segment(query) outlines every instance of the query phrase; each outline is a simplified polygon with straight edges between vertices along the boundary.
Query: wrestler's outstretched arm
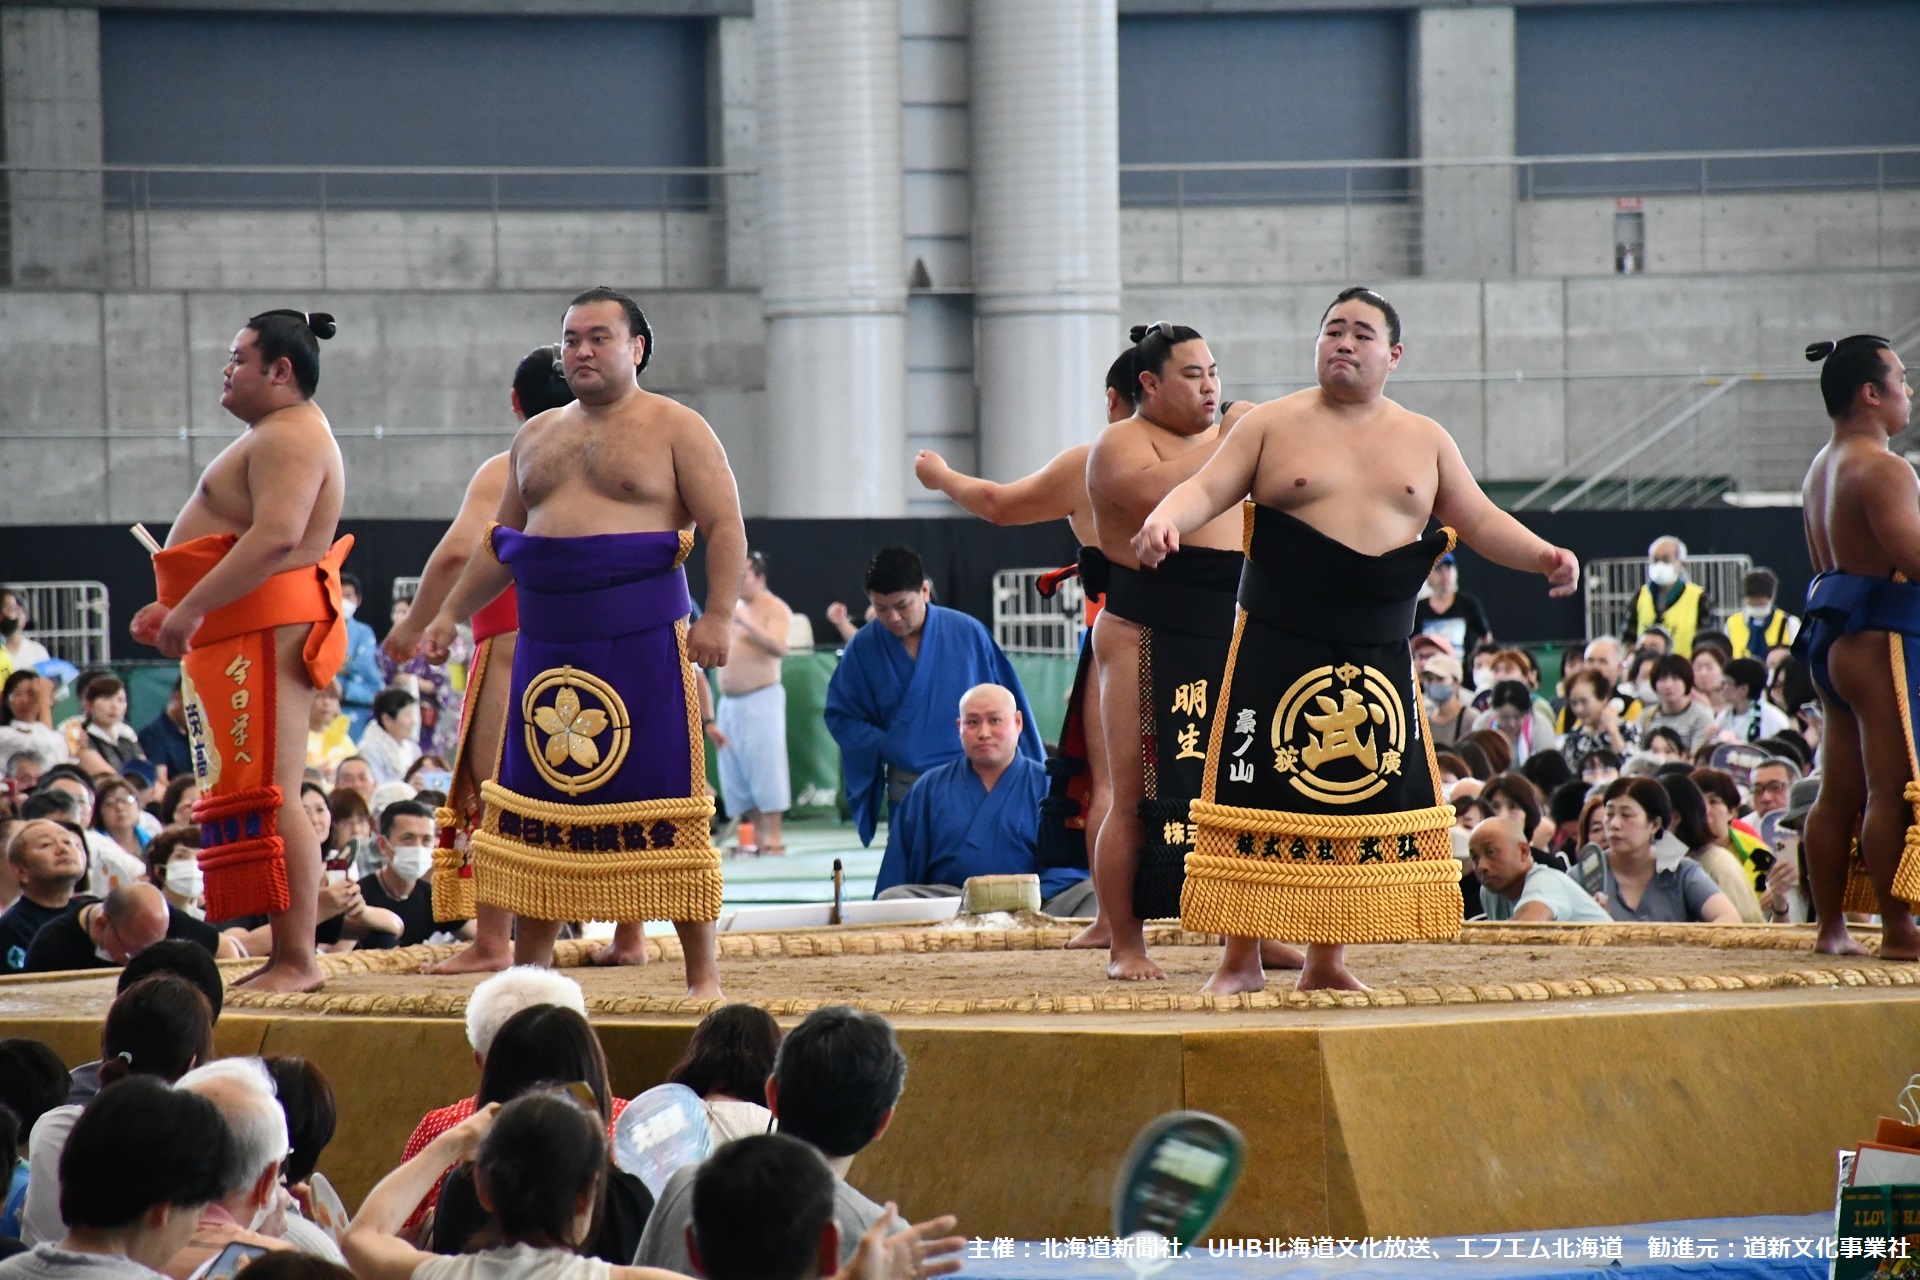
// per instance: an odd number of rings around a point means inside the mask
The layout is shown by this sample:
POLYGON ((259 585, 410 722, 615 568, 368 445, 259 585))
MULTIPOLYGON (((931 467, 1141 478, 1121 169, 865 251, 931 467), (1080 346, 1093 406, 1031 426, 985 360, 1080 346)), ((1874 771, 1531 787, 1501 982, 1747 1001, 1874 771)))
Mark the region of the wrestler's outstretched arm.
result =
POLYGON ((233 547, 165 616, 152 643, 169 657, 182 657, 206 614, 240 599, 283 570, 301 544, 328 473, 332 445, 323 428, 300 419, 278 423, 256 424, 247 462, 248 489, 252 505, 252 521, 233 547))
POLYGON ((1080 505, 1086 482, 1089 445, 1077 445, 1061 452, 1039 470, 1014 482, 998 483, 960 473, 949 466, 939 454, 925 449, 916 455, 914 465, 916 476, 925 488, 942 492, 969 513, 1000 526, 1024 525, 1068 518, 1080 505))
POLYGON ((1491 561, 1513 569, 1540 573, 1549 579, 1551 597, 1567 596, 1576 589, 1579 579, 1578 560, 1570 550, 1549 544, 1487 498, 1470 473, 1451 435, 1430 419, 1425 423, 1437 438, 1438 484, 1434 500, 1434 516, 1455 529, 1461 540, 1491 561))
POLYGON ((706 543, 707 596, 704 614, 690 626, 687 639, 688 658, 703 668, 725 666, 729 650, 731 625, 746 565, 747 546, 736 483, 721 442, 702 417, 686 409, 676 424, 673 452, 676 479, 683 504, 706 543))
POLYGON ((1872 533, 1898 570, 1911 581, 1920 581, 1920 503, 1916 503, 1916 479, 1913 467, 1898 455, 1889 452, 1873 457, 1870 466, 1862 467, 1852 491, 1861 503, 1872 533))
POLYGON ((435 619, 472 558, 480 549, 480 540, 499 505, 496 495, 505 487, 509 454, 504 452, 484 462, 469 481, 459 513, 437 545, 425 567, 408 616, 390 630, 383 647, 395 663, 405 663, 417 653, 426 627, 435 619))
POLYGON ((1133 549, 1143 565, 1154 568, 1168 555, 1179 550, 1181 536, 1199 529, 1245 498, 1250 492, 1258 467, 1266 431, 1261 418, 1249 414, 1250 420, 1228 431, 1205 465, 1194 475, 1174 488, 1147 517, 1133 541, 1133 549))

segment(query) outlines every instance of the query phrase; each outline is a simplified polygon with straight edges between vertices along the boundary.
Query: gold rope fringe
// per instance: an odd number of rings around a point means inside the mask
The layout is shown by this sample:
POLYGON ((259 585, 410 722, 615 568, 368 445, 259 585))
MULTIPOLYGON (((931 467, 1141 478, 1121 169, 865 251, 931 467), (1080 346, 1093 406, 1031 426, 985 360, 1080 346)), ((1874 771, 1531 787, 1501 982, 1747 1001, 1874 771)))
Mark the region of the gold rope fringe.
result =
MULTIPOLYGON (((1543 1002, 1645 994, 1851 987, 1905 988, 1920 985, 1920 967, 1860 968, 1857 961, 1850 967, 1810 968, 1780 973, 1593 976, 1560 980, 1420 985, 1355 992, 1273 990, 1227 997, 1132 989, 1094 995, 927 998, 796 998, 753 1002, 779 1017, 800 1017, 828 1004, 850 1004, 867 1011, 899 1016, 1031 1013, 1035 1014, 1284 1011, 1543 1002)), ((917 954, 1061 949, 1075 930, 1056 927, 992 931, 880 928, 803 930, 780 934, 721 935, 721 958, 806 958, 842 955, 917 954)), ((1463 927, 1459 945, 1706 946, 1729 950, 1811 950, 1815 932, 1806 926, 1672 925, 1520 925, 1479 923, 1463 927)), ((465 1012, 466 993, 329 994, 268 994, 229 989, 228 1007, 353 1015, 459 1017, 465 1012)), ((396 950, 323 956, 320 963, 329 976, 408 973, 456 951, 456 946, 422 946, 396 950)), ((657 996, 587 996, 586 1005, 593 1015, 701 1015, 719 1003, 657 996)), ((1167 926, 1151 926, 1146 939, 1150 947, 1217 946, 1210 937, 1167 926)), ((555 949, 558 968, 583 967, 590 944, 565 941, 555 949)), ((681 954, 676 938, 648 938, 648 962, 675 961, 681 954)))
POLYGON ((487 809, 481 827, 469 837, 479 901, 537 920, 716 921, 723 901, 720 852, 712 846, 708 826, 715 807, 709 796, 591 805, 567 805, 522 796, 490 780, 481 785, 487 809), (527 824, 545 826, 537 842, 523 838, 527 824), (573 843, 576 828, 587 837, 577 850, 573 843), (617 837, 612 847, 598 838, 617 837))
MULTIPOLYGON (((433 852, 433 874, 431 891, 435 921, 457 921, 474 919, 476 913, 476 894, 474 876, 460 874, 468 867, 469 851, 457 848, 448 848, 436 846, 433 852)), ((436 810, 435 819, 437 829, 459 831, 464 825, 459 814, 451 808, 441 807, 436 810)))
POLYGON ((1193 852, 1187 857, 1181 919, 1186 928, 1234 935, 1336 944, 1451 939, 1459 933, 1463 911, 1459 888, 1460 871, 1447 833, 1455 816, 1451 805, 1380 815, 1307 814, 1194 802, 1190 808, 1197 835, 1193 852), (1399 849, 1379 845, 1411 837, 1416 856, 1402 860, 1399 849), (1306 861, 1306 841, 1313 842, 1312 861, 1306 861))
MULTIPOLYGON (((1914 820, 1906 829, 1903 851, 1892 885, 1894 896, 1910 904, 1920 907, 1920 781, 1909 781, 1904 788, 1904 797, 1911 807, 1914 820)), ((1870 910, 1878 911, 1877 905, 1870 910)))

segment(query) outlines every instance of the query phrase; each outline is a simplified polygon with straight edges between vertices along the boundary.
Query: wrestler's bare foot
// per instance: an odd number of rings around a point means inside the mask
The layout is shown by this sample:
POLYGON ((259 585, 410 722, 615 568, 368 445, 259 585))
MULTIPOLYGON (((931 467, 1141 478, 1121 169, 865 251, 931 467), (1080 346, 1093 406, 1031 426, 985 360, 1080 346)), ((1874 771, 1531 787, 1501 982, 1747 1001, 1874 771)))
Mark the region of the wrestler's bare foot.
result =
POLYGON ((1868 950, 1851 936, 1844 919, 1821 925, 1817 935, 1814 949, 1817 953, 1835 955, 1868 955, 1868 950))
POLYGON ((698 1000, 724 1000, 724 994, 716 977, 704 981, 696 982, 690 981, 687 991, 687 998, 698 1000))
POLYGON ((1165 980, 1166 974, 1143 950, 1135 952, 1114 950, 1111 954, 1106 974, 1110 980, 1125 981, 1150 981, 1165 980))
POLYGON ((636 965, 646 965, 648 958, 643 925, 638 923, 623 923, 618 925, 610 942, 591 949, 588 953, 589 964, 602 967, 636 965))
POLYGON ((1336 990, 1364 991, 1369 989, 1354 976, 1344 963, 1344 945, 1308 944, 1300 977, 1295 985, 1297 990, 1331 989, 1336 990))
POLYGON ((456 954, 421 968, 423 973, 437 975, 494 972, 508 968, 512 962, 511 943, 485 938, 477 938, 456 954))
POLYGON ((1095 920, 1069 940, 1065 945, 1067 949, 1107 949, 1111 944, 1112 934, 1110 925, 1103 916, 1097 916, 1095 920))
POLYGON ((300 993, 316 990, 324 985, 325 977, 318 965, 310 959, 306 965, 275 962, 251 973, 233 985, 245 985, 250 992, 282 993, 300 993))
POLYGON ((1904 912, 1896 916, 1883 915, 1882 921, 1881 942, 1878 953, 1880 960, 1920 961, 1920 933, 1910 912, 1904 912))
POLYGON ((1261 941, 1259 948, 1260 962, 1263 969, 1299 970, 1303 968, 1305 963, 1305 953, 1300 949, 1279 941, 1269 939, 1261 941))
POLYGON ((1220 963, 1215 972, 1201 989, 1203 995, 1228 996, 1263 990, 1266 983, 1262 962, 1263 944, 1247 938, 1229 937, 1220 963))

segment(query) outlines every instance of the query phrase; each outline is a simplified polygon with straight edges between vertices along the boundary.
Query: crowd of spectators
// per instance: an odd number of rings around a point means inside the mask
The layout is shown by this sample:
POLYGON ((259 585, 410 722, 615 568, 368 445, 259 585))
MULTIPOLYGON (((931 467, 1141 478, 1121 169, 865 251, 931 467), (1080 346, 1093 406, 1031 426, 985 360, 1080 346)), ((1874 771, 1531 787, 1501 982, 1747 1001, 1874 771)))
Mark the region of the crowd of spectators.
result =
POLYGON ((1558 679, 1546 685, 1532 652, 1493 639, 1478 603, 1459 589, 1456 567, 1443 560, 1430 577, 1429 592, 1448 606, 1422 612, 1412 644, 1446 796, 1456 807, 1467 916, 1503 919, 1805 922, 1811 914, 1796 833, 1817 789, 1816 759, 1822 724, 1820 705, 1804 666, 1789 652, 1799 621, 1777 604, 1777 577, 1763 568, 1746 575, 1742 608, 1720 624, 1705 593, 1687 579, 1684 544, 1662 537, 1651 548, 1633 636, 1599 638, 1563 653, 1558 679), (1483 636, 1464 661, 1452 641, 1470 626, 1483 636))
MULTIPOLYGON (((220 959, 264 953, 270 937, 264 916, 207 922, 198 854, 202 834, 192 815, 199 793, 193 772, 185 699, 177 681, 162 711, 137 730, 128 723, 128 687, 105 670, 72 675, 69 685, 79 713, 55 723, 61 664, 27 637, 17 595, 0 588, 0 620, 12 619, 11 667, 0 692, 0 973, 109 966, 164 937, 192 941, 220 959)), ((445 667, 394 663, 371 642, 371 629, 354 619, 348 664, 314 701, 301 803, 326 852, 325 883, 319 888, 322 950, 396 946, 467 935, 470 926, 433 922, 429 884, 435 808, 445 803, 461 699, 445 667)), ((358 605, 360 584, 348 579, 345 598, 358 605)))
POLYGON ((764 1010, 732 1004, 707 1015, 664 1084, 691 1090, 707 1109, 711 1153, 668 1170, 658 1192, 613 1160, 613 1137, 627 1102, 612 1095, 604 1053, 576 983, 550 970, 508 969, 476 987, 466 1017, 479 1078, 475 1094, 429 1114, 349 1221, 320 1168, 341 1121, 329 1079, 316 1063, 295 1056, 215 1057, 213 1030, 221 1008, 221 981, 209 956, 191 943, 160 943, 124 968, 100 1033, 100 1059, 70 1069, 50 1046, 30 1039, 0 1040, 0 1162, 11 1173, 0 1215, 0 1280, 188 1280, 243 1258, 251 1280, 670 1280, 673 1275, 731 1280, 929 1280, 959 1268, 952 1216, 903 1227, 893 1211, 848 1182, 854 1158, 886 1131, 905 1086, 906 1061, 886 1020, 842 1006, 817 1010, 784 1035, 764 1010))

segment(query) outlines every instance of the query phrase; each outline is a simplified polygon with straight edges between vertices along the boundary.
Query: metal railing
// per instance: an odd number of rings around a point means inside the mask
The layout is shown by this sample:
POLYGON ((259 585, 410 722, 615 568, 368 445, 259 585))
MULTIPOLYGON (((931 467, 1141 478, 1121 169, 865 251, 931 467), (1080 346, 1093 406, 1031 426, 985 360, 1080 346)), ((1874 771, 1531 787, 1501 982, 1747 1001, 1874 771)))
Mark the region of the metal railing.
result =
POLYGON ((1512 274, 1550 276, 1650 271, 1660 273, 1920 266, 1920 146, 1325 161, 1122 164, 1119 177, 1131 258, 1160 265, 1134 284, 1418 276, 1437 257, 1435 274, 1512 274), (1465 216, 1428 222, 1428 210, 1461 203, 1465 216))
POLYGON ((1000 648, 1010 653, 1069 655, 1077 654, 1084 623, 1084 592, 1077 577, 1065 579, 1051 597, 1040 595, 1037 583, 1051 569, 1009 569, 995 572, 993 583, 993 635, 1000 648))
POLYGON ((0 259, 15 286, 30 286, 50 271, 71 280, 78 270, 113 288, 234 288, 467 289, 552 287, 554 280, 607 279, 649 287, 712 287, 723 282, 728 224, 752 216, 754 171, 720 167, 489 168, 443 167, 183 165, 24 166, 0 165, 0 259))
MULTIPOLYGON (((1643 411, 1598 436, 1579 454, 1512 504, 1513 509, 1625 508, 1642 509, 1699 505, 1740 491, 1794 489, 1825 433, 1805 394, 1805 384, 1818 381, 1817 367, 1805 366, 1684 377, 1643 411)), ((1888 340, 1897 351, 1920 338, 1920 317, 1898 327, 1888 340)))
MULTIPOLYGON (((1582 567, 1587 640, 1604 636, 1629 637, 1638 629, 1635 607, 1640 589, 1646 582, 1646 560, 1641 557, 1592 559, 1582 567)), ((1748 554, 1710 555, 1690 555, 1684 564, 1689 580, 1702 586, 1713 608, 1714 624, 1722 628, 1733 613, 1740 611, 1744 600, 1744 578, 1754 567, 1748 554)))
POLYGON ((16 582, 7 584, 18 598, 29 620, 28 637, 40 643, 52 658, 63 660, 82 671, 105 666, 111 659, 109 591, 102 582, 82 580, 16 582))

